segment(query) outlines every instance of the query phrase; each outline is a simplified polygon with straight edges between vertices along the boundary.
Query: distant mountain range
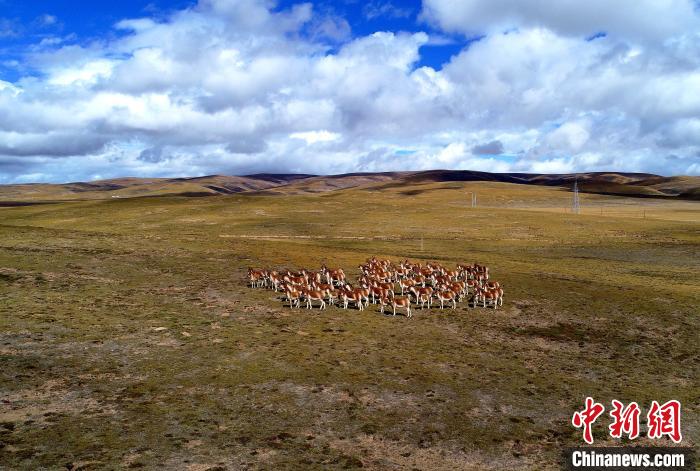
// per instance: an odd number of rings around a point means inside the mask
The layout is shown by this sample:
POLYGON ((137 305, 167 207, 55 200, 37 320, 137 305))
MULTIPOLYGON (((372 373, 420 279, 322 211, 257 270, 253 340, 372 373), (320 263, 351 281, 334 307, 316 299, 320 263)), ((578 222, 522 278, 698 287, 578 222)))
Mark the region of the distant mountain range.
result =
POLYGON ((192 197, 236 194, 279 195, 328 192, 342 189, 362 187, 373 190, 435 182, 497 182, 517 184, 553 186, 572 188, 576 179, 581 192, 635 197, 700 200, 700 177, 688 176, 665 177, 646 173, 600 172, 564 174, 493 173, 463 170, 431 170, 414 172, 353 173, 325 176, 301 174, 260 174, 241 176, 214 175, 188 178, 141 178, 129 177, 105 180, 59 184, 21 184, 0 186, 0 201, 7 205, 46 201, 168 196, 183 196, 192 197))

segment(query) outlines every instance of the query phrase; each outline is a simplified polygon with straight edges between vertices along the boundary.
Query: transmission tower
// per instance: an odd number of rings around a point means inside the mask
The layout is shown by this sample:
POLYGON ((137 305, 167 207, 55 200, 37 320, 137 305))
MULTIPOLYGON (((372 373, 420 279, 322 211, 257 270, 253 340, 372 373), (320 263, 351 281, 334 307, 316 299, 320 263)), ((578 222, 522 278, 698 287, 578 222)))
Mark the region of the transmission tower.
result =
POLYGON ((572 208, 572 212, 575 214, 579 214, 580 210, 580 206, 579 193, 577 182, 577 177, 576 177, 574 186, 573 195, 572 208))

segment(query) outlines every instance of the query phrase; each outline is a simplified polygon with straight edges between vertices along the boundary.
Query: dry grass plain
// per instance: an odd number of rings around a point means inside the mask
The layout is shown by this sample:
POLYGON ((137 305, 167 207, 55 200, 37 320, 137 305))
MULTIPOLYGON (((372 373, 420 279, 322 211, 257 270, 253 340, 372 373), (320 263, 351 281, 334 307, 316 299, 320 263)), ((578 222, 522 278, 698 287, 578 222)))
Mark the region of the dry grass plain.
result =
MULTIPOLYGON (((584 214, 566 214, 571 194, 558 188, 492 183, 449 182, 397 186, 381 183, 324 193, 281 196, 240 195, 203 198, 164 197, 70 202, 0 209, 0 469, 104 469, 143 468, 193 469, 558 469, 563 447, 581 443, 580 434, 568 422, 588 394, 609 406, 610 399, 639 402, 645 411, 650 401, 682 401, 684 445, 700 442, 700 282, 700 203, 583 195, 584 214), (271 292, 247 288, 242 280, 247 266, 290 267, 344 266, 355 277, 357 264, 370 256, 487 264, 505 287, 504 309, 417 310, 413 319, 380 315, 375 307, 363 312, 330 308, 324 312, 284 308, 271 292), (468 209, 466 191, 478 191, 480 208, 468 209)), ((607 418, 596 425, 596 443, 606 443, 607 418)))

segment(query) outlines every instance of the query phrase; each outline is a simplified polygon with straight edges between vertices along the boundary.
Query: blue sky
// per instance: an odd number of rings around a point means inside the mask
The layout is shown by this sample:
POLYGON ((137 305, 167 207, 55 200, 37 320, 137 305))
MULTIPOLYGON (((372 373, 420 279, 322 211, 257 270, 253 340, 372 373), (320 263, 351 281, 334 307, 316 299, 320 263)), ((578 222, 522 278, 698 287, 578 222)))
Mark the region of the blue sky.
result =
MULTIPOLYGON (((175 11, 196 6, 195 1, 146 1, 124 0, 117 2, 87 2, 72 0, 41 2, 37 1, 15 2, 7 0, 1 3, 5 22, 6 34, 1 39, 3 59, 13 58, 20 60, 27 50, 44 39, 59 36, 67 38, 67 43, 84 44, 107 37, 118 37, 125 33, 112 30, 113 25, 122 19, 146 16, 158 18, 165 18, 175 11)), ((377 31, 431 31, 437 35, 441 35, 440 31, 436 31, 426 22, 419 20, 421 1, 403 0, 394 4, 386 2, 366 2, 358 0, 315 2, 314 7, 320 11, 339 16, 347 20, 353 37, 361 37, 377 31)), ((438 69, 454 55, 479 36, 467 38, 457 35, 444 36, 444 43, 424 46, 418 66, 426 65, 438 69)), ((10 81, 18 79, 23 71, 0 63, 0 79, 10 81)), ((277 2, 275 10, 284 10, 300 2, 286 1, 277 2)), ((29 69, 24 73, 33 73, 29 69)))
POLYGON ((273 172, 329 173, 444 168, 505 172, 633 171, 666 174, 700 174, 700 50, 700 18, 696 1, 621 0, 612 4, 606 1, 428 0, 354 0, 313 2, 249 0, 78 2, 15 2, 0 0, 0 183, 88 180, 124 176, 171 176, 273 172))

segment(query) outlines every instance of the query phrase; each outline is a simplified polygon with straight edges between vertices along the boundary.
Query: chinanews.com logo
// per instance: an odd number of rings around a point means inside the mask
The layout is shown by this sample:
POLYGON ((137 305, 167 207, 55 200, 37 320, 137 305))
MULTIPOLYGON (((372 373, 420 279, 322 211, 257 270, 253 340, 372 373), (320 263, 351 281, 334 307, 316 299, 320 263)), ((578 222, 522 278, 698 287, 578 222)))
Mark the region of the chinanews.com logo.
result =
MULTIPOLYGON (((566 449, 564 456, 566 469, 573 470, 695 470, 695 454, 693 448, 677 446, 636 446, 614 447, 592 447, 594 442, 593 431, 595 423, 605 412, 605 406, 592 398, 587 396, 583 410, 575 411, 571 419, 572 426, 581 430, 583 440, 588 446, 566 449)), ((662 404, 657 401, 652 401, 646 412, 645 434, 639 426, 644 413, 638 403, 632 402, 626 405, 620 401, 612 399, 609 415, 611 419, 608 429, 609 436, 616 439, 626 438, 633 441, 642 435, 653 441, 664 439, 678 445, 683 441, 681 425, 681 403, 676 400, 670 400, 662 404)))

